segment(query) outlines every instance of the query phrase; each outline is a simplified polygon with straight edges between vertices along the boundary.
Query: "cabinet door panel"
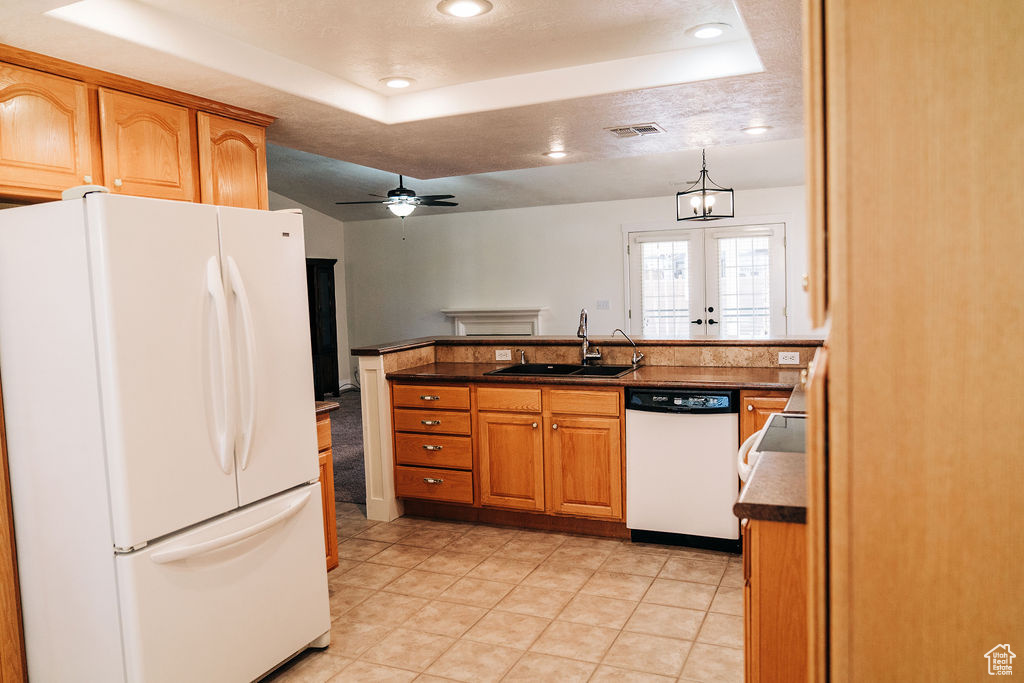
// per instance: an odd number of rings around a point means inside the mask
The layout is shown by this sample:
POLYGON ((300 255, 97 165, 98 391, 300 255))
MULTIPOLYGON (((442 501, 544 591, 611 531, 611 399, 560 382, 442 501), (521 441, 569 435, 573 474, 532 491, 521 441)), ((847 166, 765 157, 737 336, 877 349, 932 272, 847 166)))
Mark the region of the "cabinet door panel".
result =
POLYGON ((0 63, 0 193, 18 196, 46 198, 56 198, 63 189, 92 181, 92 163, 87 88, 84 83, 0 63))
POLYGON ((752 434, 763 428, 772 413, 780 412, 784 410, 789 398, 790 392, 754 392, 742 391, 740 399, 740 444, 752 434))
POLYGON ((541 415, 482 413, 478 416, 480 491, 482 505, 534 510, 544 510, 544 492, 543 439, 540 427, 541 415))
POLYGON ((137 96, 101 88, 99 94, 102 154, 105 181, 112 192, 117 193, 187 201, 193 201, 196 195, 193 168, 192 140, 189 113, 186 108, 137 96))
POLYGON ((259 209, 268 209, 265 128, 199 112, 197 116, 201 189, 201 202, 219 205, 259 209))
POLYGON ((550 512, 622 519, 622 473, 620 422, 615 418, 556 416, 549 418, 547 459, 550 512))

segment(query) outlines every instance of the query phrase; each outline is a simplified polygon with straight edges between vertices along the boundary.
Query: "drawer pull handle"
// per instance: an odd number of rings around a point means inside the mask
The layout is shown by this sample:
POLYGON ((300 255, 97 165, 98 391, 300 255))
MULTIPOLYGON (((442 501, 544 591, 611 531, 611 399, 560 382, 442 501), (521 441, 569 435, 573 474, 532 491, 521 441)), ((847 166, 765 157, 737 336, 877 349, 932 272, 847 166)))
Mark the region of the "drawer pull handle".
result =
POLYGON ((438 451, 442 450, 442 446, 440 445, 423 445, 423 449, 430 451, 438 451))
POLYGON ((440 397, 436 395, 422 395, 419 397, 423 400, 428 401, 436 401, 440 399, 440 397))
POLYGON ((438 478, 432 478, 426 477, 422 479, 426 484, 433 485, 437 485, 442 484, 445 480, 438 478))
POLYGON ((426 426, 437 426, 441 424, 441 420, 421 420, 421 424, 422 424, 426 426))

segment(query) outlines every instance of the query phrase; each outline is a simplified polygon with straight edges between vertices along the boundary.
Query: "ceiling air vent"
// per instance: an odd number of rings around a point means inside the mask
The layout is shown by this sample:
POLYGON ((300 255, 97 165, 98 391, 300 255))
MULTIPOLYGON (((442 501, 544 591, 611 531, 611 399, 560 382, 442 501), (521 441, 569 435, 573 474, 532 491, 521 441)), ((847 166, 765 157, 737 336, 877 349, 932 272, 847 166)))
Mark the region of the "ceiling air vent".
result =
POLYGON ((664 133, 666 131, 656 123, 651 122, 624 126, 605 128, 618 138, 626 138, 664 133))

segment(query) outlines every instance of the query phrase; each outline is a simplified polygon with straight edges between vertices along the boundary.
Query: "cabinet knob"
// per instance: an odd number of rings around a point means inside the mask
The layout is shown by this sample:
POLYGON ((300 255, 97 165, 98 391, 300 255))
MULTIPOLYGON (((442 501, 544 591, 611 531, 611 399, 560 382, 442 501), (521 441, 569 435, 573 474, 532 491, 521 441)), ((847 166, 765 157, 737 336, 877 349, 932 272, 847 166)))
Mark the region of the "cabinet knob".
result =
POLYGON ((801 281, 802 283, 802 288, 805 292, 809 290, 809 277, 806 273, 802 275, 801 281))
POLYGON ((808 379, 808 369, 802 369, 800 376, 800 381, 801 387, 806 388, 808 379))
POLYGON ((557 430, 558 429, 558 425, 556 424, 552 424, 552 428, 553 430, 557 430))
POLYGON ((442 484, 445 480, 438 478, 432 478, 426 477, 422 479, 426 484, 433 485, 437 485, 442 484))
POLYGON ((538 427, 538 423, 537 422, 533 422, 531 426, 535 429, 538 427))
POLYGON ((748 412, 752 412, 754 409, 754 408, 752 404, 748 404, 747 406, 747 410, 748 412))
POLYGON ((86 175, 84 176, 83 177, 83 182, 87 184, 92 184, 94 178, 90 175, 86 175))
POLYGON ((123 183, 122 179, 118 178, 115 178, 113 182, 114 186, 116 187, 120 187, 124 184, 123 183))

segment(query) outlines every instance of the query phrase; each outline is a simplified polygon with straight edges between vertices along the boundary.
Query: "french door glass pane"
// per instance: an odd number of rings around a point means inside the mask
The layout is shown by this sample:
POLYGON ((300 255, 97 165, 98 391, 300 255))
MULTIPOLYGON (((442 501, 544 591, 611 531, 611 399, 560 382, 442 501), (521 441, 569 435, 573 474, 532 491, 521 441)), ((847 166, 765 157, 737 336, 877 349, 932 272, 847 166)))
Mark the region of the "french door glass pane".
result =
POLYGON ((770 335, 770 236, 746 236, 742 237, 718 238, 718 272, 720 319, 722 337, 765 338, 770 335))
POLYGON ((641 242, 641 296, 643 336, 653 338, 686 338, 690 334, 689 247, 688 241, 641 242))

